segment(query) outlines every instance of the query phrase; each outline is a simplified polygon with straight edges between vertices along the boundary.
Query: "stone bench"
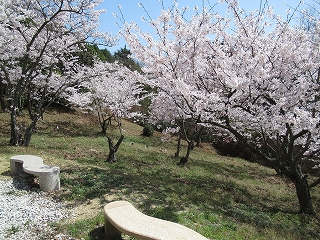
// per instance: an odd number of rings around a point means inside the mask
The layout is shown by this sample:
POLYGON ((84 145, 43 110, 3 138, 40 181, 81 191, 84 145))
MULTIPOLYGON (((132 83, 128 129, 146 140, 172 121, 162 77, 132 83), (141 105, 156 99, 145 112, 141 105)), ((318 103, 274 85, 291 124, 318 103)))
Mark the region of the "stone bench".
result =
POLYGON ((105 231, 107 239, 119 239, 122 233, 126 234, 133 237, 140 239, 165 240, 209 240, 203 236, 195 231, 180 224, 148 216, 139 211, 130 203, 126 201, 116 201, 108 204, 104 207, 105 231))
POLYGON ((30 155, 18 155, 10 157, 10 170, 13 175, 24 173, 39 175, 39 179, 40 189, 43 191, 49 191, 60 190, 60 171, 59 167, 54 166, 50 166, 44 165, 42 158, 36 156, 30 155))

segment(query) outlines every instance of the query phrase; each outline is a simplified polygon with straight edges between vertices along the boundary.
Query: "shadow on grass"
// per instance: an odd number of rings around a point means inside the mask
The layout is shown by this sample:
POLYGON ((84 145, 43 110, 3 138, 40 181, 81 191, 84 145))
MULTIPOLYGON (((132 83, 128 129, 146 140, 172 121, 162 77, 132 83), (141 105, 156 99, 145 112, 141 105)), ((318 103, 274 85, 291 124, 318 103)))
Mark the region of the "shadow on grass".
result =
MULTIPOLYGON (((71 191, 60 194, 63 199, 81 201, 87 201, 88 199, 99 198, 102 206, 112 201, 106 195, 115 195, 113 199, 130 201, 134 206, 147 215, 175 222, 180 222, 181 213, 188 218, 194 218, 192 222, 198 222, 197 216, 190 216, 186 213, 191 209, 198 209, 194 212, 209 215, 213 213, 224 216, 223 221, 234 221, 252 225, 260 229, 269 229, 286 234, 291 234, 296 223, 288 223, 286 228, 282 229, 281 218, 296 219, 297 213, 289 207, 285 209, 274 204, 269 204, 272 200, 251 191, 244 185, 239 184, 233 180, 243 169, 236 170, 236 166, 227 166, 221 163, 202 161, 194 161, 183 167, 177 167, 174 163, 150 162, 145 159, 155 159, 144 155, 141 161, 122 158, 120 162, 113 164, 104 163, 95 168, 75 167, 64 169, 61 173, 61 184, 71 191), (203 173, 197 174, 192 171, 197 168, 201 168, 203 173), (273 216, 279 213, 281 217, 276 218, 276 223, 273 216)), ((300 221, 300 233, 315 236, 318 232, 307 234, 308 226, 304 226, 305 221, 300 221)), ((249 169, 252 178, 262 178, 266 176, 262 171, 255 171, 249 169)), ((98 233, 103 230, 98 228, 92 230, 90 234, 98 233)), ((208 226, 214 231, 214 224, 207 222, 208 226)))
POLYGON ((92 125, 84 125, 86 126, 67 120, 65 121, 54 121, 50 122, 50 125, 40 126, 38 128, 40 136, 42 134, 44 134, 50 137, 58 137, 62 136, 75 137, 85 136, 86 137, 90 137, 95 135, 98 134, 97 128, 93 128, 92 125))
POLYGON ((88 235, 90 240, 107 240, 104 228, 104 226, 97 226, 97 227, 90 231, 88 235))
POLYGON ((10 172, 11 171, 4 171, 6 172, 2 172, 1 175, 4 176, 9 177, 7 176, 12 176, 10 172))
POLYGON ((66 193, 63 193, 59 196, 63 199, 81 201, 87 201, 87 200, 99 197, 109 192, 114 189, 118 189, 125 184, 125 182, 129 180, 127 176, 122 174, 119 172, 110 172, 106 170, 99 168, 85 168, 73 167, 68 169, 64 169, 61 173, 61 185, 70 190, 66 193))

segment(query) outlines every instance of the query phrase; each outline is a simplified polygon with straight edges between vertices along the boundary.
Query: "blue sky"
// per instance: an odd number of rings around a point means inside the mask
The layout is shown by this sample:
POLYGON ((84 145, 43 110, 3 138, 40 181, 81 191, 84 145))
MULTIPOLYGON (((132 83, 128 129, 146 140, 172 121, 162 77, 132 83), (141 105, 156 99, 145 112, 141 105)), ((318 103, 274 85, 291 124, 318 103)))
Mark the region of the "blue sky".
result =
MULTIPOLYGON (((115 22, 121 23, 118 19, 114 17, 112 13, 120 14, 118 7, 120 4, 121 10, 126 21, 129 22, 133 21, 137 23, 141 29, 147 31, 148 27, 147 23, 143 22, 141 19, 142 16, 146 16, 146 14, 142 8, 138 6, 138 3, 142 3, 147 10, 149 14, 153 19, 157 18, 159 14, 162 9, 162 3, 158 0, 105 0, 97 9, 104 9, 107 11, 101 15, 100 19, 100 23, 99 30, 104 32, 107 31, 115 35, 121 28, 115 22)), ((286 11, 289 7, 294 8, 299 4, 300 0, 268 0, 269 6, 273 6, 275 13, 281 15, 286 16, 286 11)), ((260 0, 239 0, 239 3, 242 8, 249 11, 255 9, 259 9, 260 4, 260 0)), ((195 6, 199 6, 199 9, 202 5, 202 0, 177 0, 179 8, 182 7, 189 6, 191 10, 195 6)), ((117 50, 125 46, 125 41, 121 38, 117 45, 107 49, 112 53, 117 50)), ((173 0, 163 0, 164 5, 165 9, 173 5, 173 0)), ((221 7, 216 9, 221 15, 226 11, 221 7)), ((307 3, 312 5, 312 0, 305 0, 305 7, 307 3)), ((210 0, 211 4, 217 3, 217 0, 210 0)))

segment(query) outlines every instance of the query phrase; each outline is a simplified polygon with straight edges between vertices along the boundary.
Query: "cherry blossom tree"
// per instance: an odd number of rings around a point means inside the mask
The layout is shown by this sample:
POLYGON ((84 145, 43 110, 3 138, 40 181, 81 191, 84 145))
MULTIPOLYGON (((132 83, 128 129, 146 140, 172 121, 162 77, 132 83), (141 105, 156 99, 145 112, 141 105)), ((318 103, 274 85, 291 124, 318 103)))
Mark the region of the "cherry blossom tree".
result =
POLYGON ((158 18, 149 22, 157 34, 156 38, 140 30, 136 24, 125 24, 122 33, 135 57, 146 64, 144 71, 152 76, 147 83, 158 88, 161 95, 166 95, 168 99, 162 107, 163 112, 158 111, 158 115, 165 115, 173 121, 175 115, 193 119, 199 124, 227 130, 235 139, 244 143, 256 154, 274 167, 277 172, 285 175, 294 183, 300 206, 300 213, 315 215, 310 194, 310 188, 315 186, 319 180, 309 185, 307 171, 302 168, 307 160, 313 159, 312 167, 316 167, 319 162, 320 142, 320 114, 319 89, 320 79, 319 42, 315 40, 319 34, 319 26, 311 33, 297 27, 292 27, 289 22, 274 14, 271 8, 247 13, 237 5, 237 1, 229 0, 226 18, 213 12, 213 8, 194 9, 196 13, 189 19, 185 19, 185 9, 179 10, 177 4, 171 9, 163 10, 158 18), (167 114, 174 104, 175 113, 167 114))
MULTIPOLYGON (((184 109, 188 106, 184 106, 185 103, 182 99, 178 104, 178 97, 172 98, 165 93, 160 91, 159 94, 155 95, 151 100, 151 102, 149 114, 148 121, 159 128, 164 128, 159 124, 169 125, 162 132, 167 136, 178 135, 177 150, 175 154, 175 157, 179 158, 181 142, 181 138, 187 141, 187 150, 184 156, 180 158, 180 162, 177 164, 187 164, 191 151, 194 147, 194 143, 198 134, 200 133, 201 126, 196 123, 199 123, 199 119, 191 118, 185 115, 184 109)), ((165 141, 167 141, 167 137, 164 137, 165 141)))
POLYGON ((89 81, 84 81, 75 88, 71 88, 70 91, 74 91, 69 95, 68 100, 75 105, 92 111, 98 115, 100 125, 102 129, 102 133, 107 136, 109 147, 109 153, 107 161, 112 162, 116 162, 116 153, 124 138, 124 136, 121 121, 123 117, 132 118, 137 117, 139 113, 131 110, 134 106, 138 106, 140 101, 145 97, 143 87, 140 83, 145 81, 144 76, 136 71, 132 71, 126 67, 116 62, 115 63, 101 62, 100 63, 96 63, 92 70, 96 72, 95 76, 91 75, 92 76, 89 81), (120 138, 118 139, 116 144, 114 144, 111 136, 107 134, 107 129, 111 124, 111 120, 115 120, 120 133, 120 138))
POLYGON ((319 90, 319 50, 315 46, 311 36, 305 31, 290 27, 287 22, 283 22, 279 19, 275 19, 278 23, 272 31, 267 33, 264 26, 269 23, 260 15, 244 15, 237 6, 230 5, 230 9, 234 15, 233 22, 236 29, 235 33, 223 36, 223 50, 225 56, 222 61, 212 58, 208 61, 212 68, 207 72, 214 77, 209 81, 222 92, 215 91, 219 100, 208 104, 204 109, 211 117, 206 121, 227 130, 239 140, 245 143, 258 155, 275 168, 277 172, 286 175, 295 185, 300 205, 300 213, 315 214, 311 201, 307 175, 302 169, 304 162, 311 158, 318 159, 320 147, 319 142, 320 133, 319 124, 319 102, 318 98, 319 90))
POLYGON ((1 34, 0 59, 0 78, 7 89, 7 96, 9 109, 11 116, 11 135, 10 144, 19 145, 19 139, 23 139, 24 145, 28 146, 37 122, 46 110, 68 87, 77 85, 78 82, 84 81, 90 78, 88 67, 81 66, 76 53, 83 50, 85 42, 90 39, 95 39, 97 43, 111 45, 116 40, 107 34, 99 33, 97 29, 98 18, 101 12, 93 9, 102 1, 98 0, 46 0, 42 1, 30 0, 0 0, 0 30, 1 34), (29 126, 24 129, 19 128, 17 117, 21 112, 25 102, 27 102, 29 115, 31 120, 29 126))
POLYGON ((186 155, 180 159, 183 165, 188 161, 189 155, 194 141, 194 137, 186 135, 186 122, 192 123, 196 130, 199 117, 199 113, 197 109, 197 105, 201 101, 197 101, 197 97, 189 94, 189 83, 199 77, 196 69, 202 60, 199 56, 205 52, 204 45, 207 45, 208 35, 213 32, 218 32, 213 29, 223 29, 223 23, 222 18, 216 14, 214 14, 207 10, 201 14, 197 14, 193 16, 191 22, 185 21, 183 14, 189 9, 184 8, 180 11, 176 6, 166 11, 163 10, 157 20, 150 20, 150 24, 158 35, 158 39, 155 39, 148 33, 141 32, 139 28, 136 24, 125 25, 123 32, 125 38, 136 58, 148 66, 143 70, 150 75, 150 80, 147 84, 160 90, 163 94, 157 96, 158 100, 153 100, 152 108, 151 112, 155 117, 176 125, 180 128, 181 133, 188 143, 188 147, 186 155), (214 15, 216 15, 217 20, 212 21, 214 15), (166 102, 166 107, 160 105, 166 102), (158 111, 165 108, 165 112, 158 111), (134 33, 135 30, 138 34, 134 33))

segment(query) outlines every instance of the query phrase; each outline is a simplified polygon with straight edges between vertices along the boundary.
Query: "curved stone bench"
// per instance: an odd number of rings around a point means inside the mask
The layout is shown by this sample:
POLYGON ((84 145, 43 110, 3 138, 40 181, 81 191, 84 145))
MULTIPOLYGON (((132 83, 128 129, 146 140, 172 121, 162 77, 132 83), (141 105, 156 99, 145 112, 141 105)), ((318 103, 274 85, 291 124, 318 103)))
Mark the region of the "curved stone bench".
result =
POLYGON ((50 166, 44 165, 42 158, 36 156, 30 155, 18 155, 10 157, 10 168, 11 174, 16 174, 27 173, 32 174, 39 175, 39 179, 40 189, 43 191, 49 191, 60 190, 60 171, 59 167, 54 166, 50 166))
POLYGON ((107 239, 118 239, 122 233, 132 236, 139 239, 166 240, 209 240, 203 236, 195 231, 180 224, 148 216, 139 211, 130 203, 126 201, 116 201, 106 205, 104 208, 105 228, 105 231, 107 239))

